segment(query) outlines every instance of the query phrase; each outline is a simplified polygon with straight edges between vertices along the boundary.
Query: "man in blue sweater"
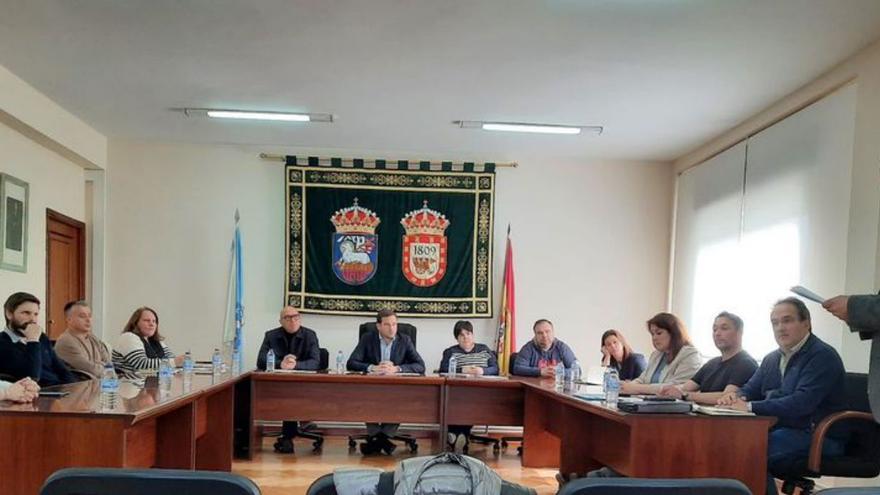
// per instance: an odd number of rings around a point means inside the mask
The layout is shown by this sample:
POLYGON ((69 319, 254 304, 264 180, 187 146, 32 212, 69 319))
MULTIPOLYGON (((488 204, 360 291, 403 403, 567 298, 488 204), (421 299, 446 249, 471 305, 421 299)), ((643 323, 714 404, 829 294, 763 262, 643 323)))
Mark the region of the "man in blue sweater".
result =
POLYGON ((523 376, 555 377, 555 366, 561 361, 566 368, 571 368, 576 359, 572 350, 563 342, 555 338, 555 333, 552 323, 546 319, 540 319, 533 324, 534 339, 525 344, 518 354, 513 366, 513 374, 523 376))
MULTIPOLYGON (((831 413, 845 409, 845 372, 842 361, 836 350, 811 333, 810 313, 802 301, 792 296, 778 301, 771 312, 771 323, 779 348, 766 356, 752 378, 740 389, 729 392, 718 401, 720 405, 765 416, 774 416, 779 420, 771 430, 768 443, 768 495, 777 493, 773 476, 782 464, 794 458, 808 456, 814 425, 831 413)), ((823 455, 842 455, 846 437, 844 431, 826 438, 823 447, 823 455)))

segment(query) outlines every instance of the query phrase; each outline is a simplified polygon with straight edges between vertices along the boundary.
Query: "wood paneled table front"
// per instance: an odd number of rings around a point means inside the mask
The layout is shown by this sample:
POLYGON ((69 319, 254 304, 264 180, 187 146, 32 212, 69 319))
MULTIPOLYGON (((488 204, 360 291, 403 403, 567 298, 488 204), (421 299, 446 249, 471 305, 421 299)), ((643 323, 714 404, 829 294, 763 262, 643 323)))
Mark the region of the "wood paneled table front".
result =
POLYGON ((111 411, 102 411, 100 404, 100 385, 98 379, 50 388, 68 392, 67 396, 60 398, 41 397, 31 404, 15 404, 0 401, 0 493, 14 495, 36 495, 47 477, 56 470, 67 467, 111 467, 200 469, 230 471, 232 458, 234 385, 248 375, 232 377, 194 376, 190 387, 185 390, 182 376, 174 376, 170 393, 160 394, 155 377, 148 379, 142 388, 123 381, 117 407, 111 411))

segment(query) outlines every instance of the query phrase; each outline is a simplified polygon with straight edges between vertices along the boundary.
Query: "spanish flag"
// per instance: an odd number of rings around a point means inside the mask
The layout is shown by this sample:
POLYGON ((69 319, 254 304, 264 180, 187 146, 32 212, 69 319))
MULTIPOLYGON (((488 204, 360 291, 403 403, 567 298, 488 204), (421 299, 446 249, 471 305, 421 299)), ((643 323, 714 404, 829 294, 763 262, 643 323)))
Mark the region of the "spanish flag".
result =
POLYGON ((501 374, 508 374, 512 365, 510 361, 511 352, 515 352, 516 341, 515 326, 515 290, 513 256, 513 251, 510 236, 510 226, 508 225, 501 302, 499 314, 499 323, 497 335, 497 352, 499 369, 501 374))

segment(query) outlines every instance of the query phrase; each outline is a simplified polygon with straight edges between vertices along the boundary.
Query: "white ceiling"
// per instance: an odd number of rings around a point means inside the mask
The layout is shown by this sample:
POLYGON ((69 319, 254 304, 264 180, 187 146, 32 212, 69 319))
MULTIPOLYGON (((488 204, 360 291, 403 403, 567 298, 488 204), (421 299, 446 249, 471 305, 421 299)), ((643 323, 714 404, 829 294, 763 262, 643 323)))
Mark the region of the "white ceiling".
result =
POLYGON ((880 1, 874 0, 285 0, 0 0, 0 63, 107 136, 192 142, 300 146, 447 155, 450 160, 472 155, 498 159, 517 159, 518 155, 670 160, 723 132, 880 37, 880 1), (332 124, 289 124, 217 121, 185 117, 171 108, 212 107, 335 113, 339 121, 332 124), (604 135, 562 136, 503 134, 458 129, 449 122, 460 119, 539 122, 606 126, 604 135))

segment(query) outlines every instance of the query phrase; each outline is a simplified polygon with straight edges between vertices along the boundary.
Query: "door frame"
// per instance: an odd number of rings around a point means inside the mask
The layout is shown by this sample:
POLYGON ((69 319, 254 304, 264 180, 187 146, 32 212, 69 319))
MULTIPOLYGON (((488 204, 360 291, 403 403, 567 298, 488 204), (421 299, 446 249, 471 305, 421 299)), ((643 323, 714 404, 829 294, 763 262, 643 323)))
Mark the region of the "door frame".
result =
MULTIPOLYGON (((46 244, 45 267, 46 277, 45 281, 46 293, 46 299, 45 308, 47 308, 46 318, 48 318, 48 308, 51 308, 50 279, 50 258, 49 254, 50 238, 50 220, 56 222, 64 224, 79 231, 79 258, 76 263, 82 268, 77 287, 79 294, 85 297, 86 273, 86 224, 80 221, 49 208, 46 208, 46 244)), ((47 333, 48 331, 48 322, 47 324, 47 333)))

